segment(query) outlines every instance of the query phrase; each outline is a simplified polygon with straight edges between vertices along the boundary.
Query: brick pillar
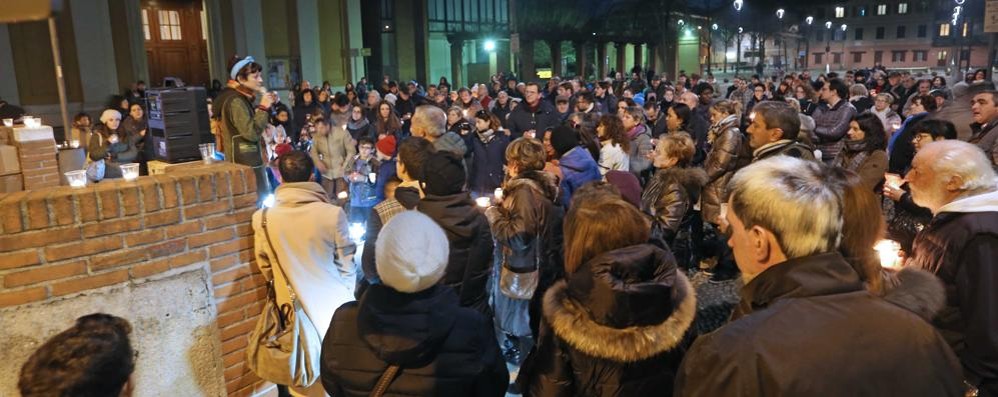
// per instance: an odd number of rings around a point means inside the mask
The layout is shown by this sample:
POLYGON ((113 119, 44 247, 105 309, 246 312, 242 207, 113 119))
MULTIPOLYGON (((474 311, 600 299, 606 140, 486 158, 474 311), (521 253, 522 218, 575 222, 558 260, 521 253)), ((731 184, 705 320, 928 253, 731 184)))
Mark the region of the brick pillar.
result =
POLYGON ((549 40, 548 43, 550 49, 552 68, 552 76, 562 76, 561 63, 562 58, 561 49, 561 41, 557 40, 549 40))
POLYGON ((60 177, 58 169, 57 152, 53 132, 51 126, 43 126, 38 128, 20 128, 14 129, 13 142, 18 151, 18 158, 22 172, 24 190, 31 190, 60 185, 60 177))

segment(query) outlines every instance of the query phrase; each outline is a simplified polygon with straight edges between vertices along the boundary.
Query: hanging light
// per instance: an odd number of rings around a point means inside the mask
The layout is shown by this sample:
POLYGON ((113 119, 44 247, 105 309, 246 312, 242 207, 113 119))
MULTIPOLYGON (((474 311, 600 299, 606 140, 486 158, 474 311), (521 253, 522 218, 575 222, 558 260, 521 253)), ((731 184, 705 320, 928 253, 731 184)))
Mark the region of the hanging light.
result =
POLYGON ((684 26, 685 25, 685 21, 683 19, 679 19, 678 21, 678 25, 680 26, 684 26))
POLYGON ((847 25, 846 24, 842 24, 841 26, 841 30, 844 31, 848 30, 847 29, 847 25))
POLYGON ((785 13, 785 10, 781 8, 776 11, 777 18, 782 20, 783 17, 785 13))
POLYGON ((833 24, 831 23, 833 22, 828 21, 827 20, 825 24, 826 28, 827 29, 831 29, 833 24))
POLYGON ((712 23, 711 29, 717 31, 719 27, 718 24, 714 23, 713 25, 712 23))
POLYGON ((805 21, 807 25, 811 25, 813 22, 814 18, 810 16, 809 16, 805 18, 805 21))
POLYGON ((734 0, 734 1, 733 5, 736 11, 740 11, 742 8, 743 4, 743 0, 734 0))

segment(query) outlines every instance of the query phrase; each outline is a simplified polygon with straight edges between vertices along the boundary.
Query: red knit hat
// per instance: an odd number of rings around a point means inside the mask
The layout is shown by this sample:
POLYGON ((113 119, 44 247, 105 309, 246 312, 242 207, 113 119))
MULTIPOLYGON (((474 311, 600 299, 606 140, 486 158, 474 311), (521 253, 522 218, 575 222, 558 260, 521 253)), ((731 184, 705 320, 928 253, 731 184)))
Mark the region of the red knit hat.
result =
POLYGON ((274 149, 276 155, 278 156, 282 156, 293 151, 293 147, 289 144, 285 143, 281 143, 281 144, 276 145, 274 149))
POLYGON ((375 146, 378 152, 390 157, 394 155, 396 150, 396 138, 392 135, 388 135, 377 142, 375 146))

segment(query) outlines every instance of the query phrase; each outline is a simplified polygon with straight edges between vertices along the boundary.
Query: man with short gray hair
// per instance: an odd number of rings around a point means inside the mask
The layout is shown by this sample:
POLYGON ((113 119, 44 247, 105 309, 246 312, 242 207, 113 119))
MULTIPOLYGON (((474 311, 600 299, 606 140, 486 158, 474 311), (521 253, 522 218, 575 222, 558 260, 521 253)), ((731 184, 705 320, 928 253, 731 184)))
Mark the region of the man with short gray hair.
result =
POLYGON ((675 396, 827 396, 886 395, 963 396, 959 362, 942 337, 918 315, 868 292, 860 276, 838 251, 843 221, 842 183, 829 168, 817 163, 787 156, 777 156, 753 163, 737 172, 729 183, 728 220, 731 235, 728 243, 746 282, 730 323, 711 333, 700 336, 686 354, 675 383, 675 396), (904 377, 877 376, 887 367, 904 377))
POLYGON ((933 272, 946 284, 947 300, 946 307, 934 318, 934 324, 962 361, 966 382, 980 390, 980 396, 998 396, 998 190, 996 186, 996 173, 984 152, 972 144, 955 140, 945 140, 928 144, 917 153, 906 176, 914 202, 931 210, 934 216, 930 223, 916 236, 907 265, 933 272))
POLYGON ((775 101, 764 101, 754 106, 753 113, 750 117, 750 125, 746 130, 748 137, 748 144, 752 151, 751 156, 753 162, 777 155, 783 155, 810 160, 815 160, 812 149, 798 141, 801 122, 797 111, 787 103, 775 101))
POLYGON ((410 129, 413 136, 425 138, 432 143, 437 151, 446 151, 451 152, 463 158, 467 151, 467 147, 464 140, 457 134, 453 132, 448 132, 446 128, 446 114, 443 110, 436 106, 430 105, 420 105, 416 110, 411 120, 412 124, 410 129))

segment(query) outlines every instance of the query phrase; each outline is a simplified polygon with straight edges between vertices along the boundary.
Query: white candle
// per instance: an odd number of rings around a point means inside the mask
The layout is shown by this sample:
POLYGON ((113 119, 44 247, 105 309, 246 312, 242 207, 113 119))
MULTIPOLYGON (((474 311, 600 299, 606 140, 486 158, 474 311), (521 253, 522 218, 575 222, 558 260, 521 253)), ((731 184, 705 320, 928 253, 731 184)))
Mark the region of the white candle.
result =
POLYGON ((136 179, 139 175, 139 164, 135 163, 128 163, 120 165, 122 172, 123 178, 127 181, 131 181, 136 179))
POLYGON ((346 191, 342 191, 338 193, 337 196, 340 199, 345 199, 348 197, 348 193, 346 191))
POLYGON ((489 207, 491 203, 491 198, 486 196, 485 196, 475 199, 476 205, 483 208, 489 207))
POLYGON ((494 192, 494 197, 495 195, 496 199, 501 200, 503 197, 503 189, 501 188, 496 188, 494 192))
POLYGON ((880 240, 874 245, 874 249, 878 252, 882 266, 886 268, 900 268, 901 266, 899 253, 901 249, 900 244, 894 241, 883 239, 885 240, 880 240))
POLYGON ((377 174, 373 172, 370 172, 368 176, 370 183, 374 183, 376 182, 377 174))

